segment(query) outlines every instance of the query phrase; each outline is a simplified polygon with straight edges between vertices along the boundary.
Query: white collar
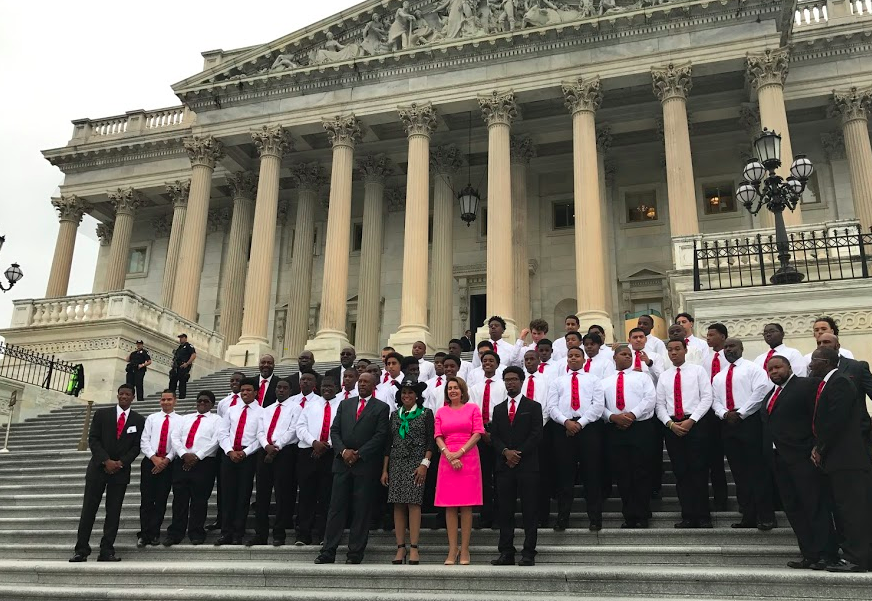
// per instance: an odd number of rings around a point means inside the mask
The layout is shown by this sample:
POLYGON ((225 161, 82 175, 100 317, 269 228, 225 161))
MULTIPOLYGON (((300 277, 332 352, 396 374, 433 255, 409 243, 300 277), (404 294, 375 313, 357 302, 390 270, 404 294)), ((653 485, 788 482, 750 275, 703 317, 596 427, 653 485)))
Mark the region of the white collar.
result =
POLYGON ((834 373, 838 371, 836 367, 827 373, 827 374, 823 379, 824 382, 828 382, 831 377, 834 373))

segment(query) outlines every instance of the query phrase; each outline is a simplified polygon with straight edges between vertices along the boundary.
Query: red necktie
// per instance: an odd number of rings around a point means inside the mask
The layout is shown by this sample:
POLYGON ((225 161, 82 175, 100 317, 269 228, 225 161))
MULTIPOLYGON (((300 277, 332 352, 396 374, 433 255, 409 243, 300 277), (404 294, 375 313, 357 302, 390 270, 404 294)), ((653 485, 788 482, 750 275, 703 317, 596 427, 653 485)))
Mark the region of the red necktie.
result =
POLYGON ((576 411, 580 409, 580 401, 578 381, 578 372, 573 372, 571 382, 571 406, 572 410, 576 411))
POLYGON ((719 373, 721 368, 720 364, 719 355, 719 351, 714 354, 711 364, 711 380, 713 381, 714 377, 719 373))
POLYGON ((349 398, 350 394, 350 392, 349 391, 345 391, 344 396, 345 394, 344 399, 347 400, 349 398))
POLYGON ((116 435, 116 439, 120 439, 122 433, 126 422, 125 414, 123 411, 118 418, 117 425, 116 435))
MULTIPOLYGON (((319 440, 326 443, 329 439, 329 433, 332 422, 331 415, 331 406, 329 401, 325 400, 325 406, 324 413, 320 435, 319 440)), ((358 416, 359 418, 359 411, 358 416)))
POLYGON ((389 373, 386 372, 383 379, 383 383, 387 383, 390 378, 389 373))
POLYGON ((441 387, 442 385, 442 378, 441 376, 437 376, 436 388, 437 387, 441 387))
POLYGON ((814 422, 816 418, 816 414, 818 405, 818 401, 824 388, 826 384, 826 380, 822 380, 818 386, 815 398, 815 403, 813 416, 812 427, 813 433, 816 437, 816 434, 814 422))
POLYGON ((733 394, 733 375, 735 364, 731 364, 728 370, 726 381, 726 406, 728 411, 732 411, 735 410, 735 404, 733 394))
POLYGON ((238 398, 238 394, 233 394, 232 400, 229 406, 232 407, 233 407, 237 404, 238 398))
POLYGON ((778 386, 773 393, 767 406, 767 411, 770 415, 774 408, 777 399, 783 387, 778 386))
POLYGON ((689 346, 690 340, 689 342, 689 338, 685 338, 684 341, 686 346, 689 346))
POLYGON ((271 420, 267 435, 267 440, 270 445, 274 444, 273 437, 274 432, 281 413, 282 407, 281 403, 276 403, 276 409, 271 420))
POLYGON ((356 415, 356 419, 359 420, 361 415, 364 410, 365 406, 365 399, 361 398, 359 406, 356 415))
POLYGON ((677 421, 683 421, 685 417, 683 405, 683 400, 681 382, 681 375, 680 368, 676 368, 676 374, 674 380, 674 416, 677 421))
POLYGON ((233 451, 242 451, 243 449, 242 443, 247 417, 247 413, 248 405, 243 406, 239 419, 234 439, 233 451))
POLYGON ((625 407, 624 386, 624 372, 622 371, 618 373, 616 387, 616 407, 618 411, 624 411, 625 407))
POLYGON ((540 363, 538 367, 538 373, 542 374, 544 371, 546 364, 544 363, 540 363))
POLYGON ((493 341, 493 351, 496 353, 498 353, 497 342, 495 341, 493 341))
POLYGON ((307 398, 304 396, 301 400, 300 405, 301 409, 304 409, 307 401, 307 398))
POLYGON ((157 456, 162 457, 166 457, 167 451, 167 442, 169 431, 170 420, 170 416, 167 414, 162 425, 158 447, 157 452, 157 456))
POLYGON ((186 439, 186 448, 192 448, 194 444, 196 434, 199 427, 204 414, 198 414, 196 419, 190 430, 186 439))
POLYGON ((260 406, 262 406, 266 389, 269 381, 265 379, 261 381, 257 399, 260 406))
POLYGON ((764 361, 763 369, 767 371, 768 363, 771 358, 775 353, 775 349, 770 349, 764 361))
POLYGON ((510 423, 511 424, 513 424, 516 412, 515 403, 515 399, 510 399, 510 405, 508 415, 510 423))
POLYGON ((641 355, 641 351, 636 350, 635 353, 634 365, 634 369, 642 371, 642 365, 640 355, 641 355))
POLYGON ((528 374, 528 382, 526 390, 526 394, 527 398, 534 399, 535 393, 535 380, 533 374, 528 374))
POLYGON ((584 372, 589 374, 590 370, 592 359, 588 358, 584 366, 584 372))
POLYGON ((490 386, 492 381, 491 379, 487 379, 485 384, 483 396, 482 407, 482 415, 484 424, 488 424, 490 421, 490 386))

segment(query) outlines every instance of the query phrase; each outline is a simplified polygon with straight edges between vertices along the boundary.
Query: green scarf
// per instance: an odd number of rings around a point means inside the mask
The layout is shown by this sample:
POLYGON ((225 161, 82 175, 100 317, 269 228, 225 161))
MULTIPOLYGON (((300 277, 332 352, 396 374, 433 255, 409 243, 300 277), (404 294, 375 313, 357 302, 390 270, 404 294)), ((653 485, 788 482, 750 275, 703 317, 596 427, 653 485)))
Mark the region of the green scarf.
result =
POLYGON ((413 411, 406 411, 402 407, 398 409, 397 413, 400 424, 398 433, 402 439, 405 439, 410 427, 409 422, 419 416, 423 413, 423 406, 417 406, 413 411))

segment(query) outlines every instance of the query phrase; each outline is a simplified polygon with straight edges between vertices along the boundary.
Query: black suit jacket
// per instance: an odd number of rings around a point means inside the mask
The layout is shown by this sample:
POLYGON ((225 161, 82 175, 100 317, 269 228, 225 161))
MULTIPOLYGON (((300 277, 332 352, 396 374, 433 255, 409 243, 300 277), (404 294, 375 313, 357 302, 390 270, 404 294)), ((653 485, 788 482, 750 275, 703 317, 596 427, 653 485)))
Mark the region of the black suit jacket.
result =
POLYGON ((771 460, 773 442, 782 457, 789 463, 799 463, 810 460, 810 455, 815 443, 814 435, 812 431, 812 423, 814 412, 814 400, 819 379, 793 376, 781 392, 770 415, 767 408, 775 387, 764 397, 760 413, 764 428, 763 440, 765 456, 771 460))
POLYGON ((855 387, 859 405, 863 409, 860 416, 862 429, 868 445, 870 440, 872 440, 872 421, 866 408, 866 397, 872 398, 872 374, 868 362, 842 357, 840 357, 838 368, 839 373, 847 377, 855 387))
POLYGON ((86 473, 86 479, 93 480, 103 480, 113 484, 127 484, 130 480, 131 466, 140 452, 140 441, 145 422, 145 418, 131 409, 120 437, 116 439, 117 429, 117 414, 116 405, 109 407, 100 408, 95 411, 90 428, 89 437, 89 448, 92 454, 86 473), (123 468, 113 475, 106 474, 102 464, 108 459, 123 462, 123 468))
MULTIPOLYGON (((267 407, 276 402, 276 388, 279 377, 277 374, 273 373, 270 378, 269 383, 265 391, 262 406, 267 407)), ((257 376, 259 382, 260 375, 257 376)))
POLYGON ((814 429, 816 437, 816 446, 821 456, 821 466, 826 473, 830 473, 841 470, 872 470, 872 464, 865 446, 860 413, 866 413, 865 402, 861 407, 856 390, 847 377, 836 371, 829 379, 818 398, 814 413, 814 429))
MULTIPOLYGON (((298 371, 292 375, 288 378, 290 382, 291 392, 291 396, 297 395, 301 393, 299 378, 300 380, 300 372, 298 371)), ((316 383, 315 392, 320 394, 320 389, 322 377, 319 373, 315 372, 316 379, 316 383)), ((341 380, 338 385, 341 386, 341 380)))
POLYGON ((351 397, 340 403, 330 431, 332 447, 336 453, 332 469, 333 473, 340 473, 348 470, 358 475, 370 471, 374 474, 382 470, 386 442, 389 435, 389 419, 390 411, 388 405, 374 397, 369 398, 359 420, 356 416, 360 400, 358 397, 351 397), (360 455, 359 461, 350 469, 346 466, 341 456, 344 449, 356 449, 360 455))
POLYGON ((461 337, 460 340, 461 345, 461 349, 463 352, 467 352, 471 351, 473 347, 473 343, 470 339, 465 337, 461 337))
POLYGON ((540 404, 523 396, 517 405, 514 421, 510 423, 508 413, 509 401, 499 403, 494 409, 490 426, 490 433, 492 446, 497 458, 494 470, 498 472, 513 470, 521 472, 537 472, 539 468, 539 461, 538 452, 543 433, 543 424, 542 409, 540 404), (521 461, 516 467, 510 468, 502 454, 507 449, 521 452, 521 461))
POLYGON ((353 369, 351 368, 345 368, 340 365, 325 372, 324 377, 330 376, 333 377, 338 387, 342 387, 342 377, 346 369, 353 369))

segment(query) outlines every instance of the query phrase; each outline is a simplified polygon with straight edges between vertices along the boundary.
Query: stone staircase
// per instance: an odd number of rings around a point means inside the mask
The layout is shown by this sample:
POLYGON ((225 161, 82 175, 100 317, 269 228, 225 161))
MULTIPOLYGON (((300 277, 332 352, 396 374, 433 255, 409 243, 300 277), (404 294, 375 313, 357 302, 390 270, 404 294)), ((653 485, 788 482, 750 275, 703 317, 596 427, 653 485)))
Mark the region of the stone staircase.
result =
MULTIPOLYGON (((314 566, 317 547, 215 547, 211 545, 135 548, 139 498, 138 465, 127 491, 116 548, 121 564, 67 564, 74 544, 89 452, 76 452, 85 414, 83 405, 71 405, 11 427, 9 453, 0 456, 0 599, 102 599, 143 601, 205 599, 388 601, 465 600, 474 595, 476 601, 600 599, 872 599, 872 574, 840 575, 787 569, 784 562, 798 556, 797 544, 783 514, 779 515, 780 527, 768 532, 730 529, 730 524, 738 519, 732 482, 729 511, 713 513, 715 527, 710 530, 676 530, 671 526, 680 519, 674 481, 667 458, 662 499, 653 502, 654 515, 648 530, 621 530, 620 500, 608 499, 602 532, 588 532, 583 499, 575 502, 569 530, 558 534, 549 529, 540 530, 537 563, 534 568, 493 568, 488 562, 496 556, 497 531, 473 531, 472 566, 442 567, 447 548, 444 531, 423 529, 421 540, 421 566, 391 566, 395 548, 393 532, 373 532, 363 566, 314 566)), ((235 369, 227 369, 189 383, 188 399, 178 402, 181 413, 193 411, 197 391, 210 388, 220 399, 227 393, 229 377, 235 369)), ((157 395, 151 395, 133 407, 144 415, 158 410, 157 395)), ((94 546, 100 538, 102 507, 91 539, 94 546)), ((283 376, 293 368, 281 365, 275 370, 283 376)), ((336 364, 318 364, 319 372, 336 364)), ((254 367, 241 370, 254 376, 254 367)), ((216 511, 212 496, 210 516, 216 511)))

